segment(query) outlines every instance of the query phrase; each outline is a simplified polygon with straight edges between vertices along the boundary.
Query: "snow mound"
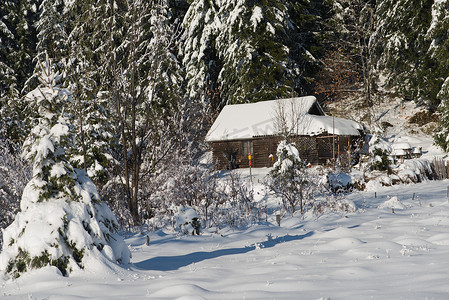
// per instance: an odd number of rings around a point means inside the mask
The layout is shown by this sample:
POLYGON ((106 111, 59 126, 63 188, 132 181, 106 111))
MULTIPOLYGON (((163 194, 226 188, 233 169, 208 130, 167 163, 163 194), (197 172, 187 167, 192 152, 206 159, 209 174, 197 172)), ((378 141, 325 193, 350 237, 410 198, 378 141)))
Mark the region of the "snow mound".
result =
POLYGON ((395 196, 393 197, 389 197, 388 200, 378 206, 379 209, 389 208, 398 209, 404 209, 406 208, 404 204, 398 199, 399 198, 395 196))
POLYGON ((437 234, 429 238, 428 241, 434 244, 439 245, 445 245, 449 246, 449 233, 439 233, 441 234, 437 234))
POLYGON ((330 242, 323 245, 317 246, 318 250, 348 250, 364 244, 365 242, 356 238, 346 237, 344 238, 337 239, 335 240, 330 242))
POLYGON ((169 286, 158 291, 151 295, 154 297, 176 298, 177 299, 206 299, 199 295, 209 292, 198 285, 192 284, 177 284, 179 285, 169 286))

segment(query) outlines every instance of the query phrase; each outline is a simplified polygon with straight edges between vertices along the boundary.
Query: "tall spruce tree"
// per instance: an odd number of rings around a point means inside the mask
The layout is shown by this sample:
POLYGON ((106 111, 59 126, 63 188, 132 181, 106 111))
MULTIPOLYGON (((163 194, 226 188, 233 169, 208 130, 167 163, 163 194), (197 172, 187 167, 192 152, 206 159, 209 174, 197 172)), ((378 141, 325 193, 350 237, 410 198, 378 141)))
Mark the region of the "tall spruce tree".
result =
POLYGON ((449 28, 449 21, 447 17, 449 14, 449 0, 435 2, 432 7, 432 22, 428 31, 428 39, 431 41, 428 53, 431 59, 435 62, 435 66, 428 75, 429 77, 433 78, 433 84, 434 90, 437 94, 436 96, 438 101, 441 101, 438 108, 440 114, 439 125, 434 134, 434 142, 438 145, 445 151, 449 151, 449 73, 447 66, 449 63, 449 54, 447 50, 449 46, 448 32, 449 28))
POLYGON ((184 20, 186 35, 183 49, 190 97, 196 97, 201 90, 204 101, 210 101, 213 110, 219 111, 225 103, 237 103, 258 101, 293 96, 310 92, 310 77, 317 66, 315 56, 320 45, 318 37, 322 29, 320 15, 326 6, 320 1, 303 2, 291 1, 266 1, 258 2, 243 0, 221 1, 197 0, 192 2, 184 20))
POLYGON ((67 5, 74 4, 71 2, 66 2, 62 0, 42 0, 39 6, 39 17, 36 23, 37 35, 36 55, 38 59, 45 60, 46 55, 48 55, 53 59, 57 61, 59 68, 65 68, 64 63, 67 56, 67 45, 66 43, 69 29, 66 27, 71 23, 66 19, 67 5))
POLYGON ((129 263, 129 251, 124 242, 116 232, 118 226, 114 216, 106 205, 100 201, 96 188, 85 172, 72 168, 67 154, 75 139, 72 125, 66 110, 71 101, 71 92, 58 85, 61 75, 56 72, 49 59, 39 65, 39 86, 24 97, 37 110, 37 118, 30 134, 24 144, 26 160, 33 163, 33 177, 24 190, 21 202, 21 209, 14 221, 4 232, 3 250, 0 256, 0 269, 14 278, 29 270, 53 265, 64 275, 68 275, 73 269, 85 267, 87 262, 92 259, 103 260, 103 257, 115 262, 129 263))
MULTIPOLYGON (((18 14, 18 8, 16 2, 8 0, 0 2, 0 126, 2 129, 2 135, 12 136, 11 130, 14 128, 14 118, 10 117, 14 115, 11 103, 11 99, 17 98, 19 93, 17 85, 17 75, 14 69, 14 64, 11 55, 17 49, 17 45, 15 41, 15 28, 17 24, 18 14), (4 128, 8 128, 5 133, 4 128)), ((3 140, 6 137, 0 136, 3 140)))
POLYGON ((378 62, 378 66, 380 70, 386 78, 387 86, 394 89, 405 99, 417 101, 433 101, 434 95, 432 96, 429 88, 432 84, 429 80, 428 71, 434 69, 432 62, 427 59, 427 53, 429 46, 429 41, 426 36, 431 20, 431 9, 432 1, 422 0, 401 0, 397 1, 389 0, 378 1, 375 13, 375 32, 373 36, 373 41, 376 47, 376 55, 378 62))
POLYGON ((27 82, 34 72, 34 67, 35 63, 33 61, 36 55, 37 33, 36 24, 38 20, 38 6, 41 1, 27 0, 22 0, 18 2, 19 4, 18 23, 16 29, 16 34, 17 50, 11 54, 14 59, 14 68, 16 73, 18 90, 22 95, 35 87, 27 82))
POLYGON ((449 71, 447 67, 449 64, 449 21, 447 16, 449 15, 449 1, 435 1, 432 7, 432 21, 426 35, 427 38, 430 42, 427 59, 432 61, 431 66, 432 67, 427 70, 429 79, 425 82, 429 85, 429 95, 432 99, 436 98, 435 103, 448 99, 449 95, 449 71))
POLYGON ((99 66, 101 65, 100 56, 97 52, 99 45, 105 45, 102 41, 95 38, 98 34, 99 24, 98 11, 101 11, 99 6, 94 5, 93 1, 75 1, 66 14, 71 21, 67 43, 68 47, 68 57, 66 61, 67 84, 72 92, 73 103, 71 109, 76 127, 77 139, 76 147, 72 153, 74 166, 81 169, 85 169, 96 185, 102 187, 108 180, 108 169, 112 168, 114 160, 111 155, 114 135, 111 123, 108 119, 110 115, 110 109, 105 92, 100 91, 101 85, 99 66))
POLYGON ((219 16, 220 1, 214 0, 194 0, 191 3, 183 21, 184 34, 183 43, 181 50, 183 57, 183 63, 186 72, 187 88, 187 96, 191 99, 200 99, 208 103, 213 111, 220 111, 223 105, 222 101, 219 95, 220 86, 218 81, 218 77, 222 67, 222 62, 219 56, 216 40, 221 27, 221 20, 219 16))
POLYGON ((34 2, 25 0, 21 1, 11 1, 9 0, 0 2, 0 117, 0 126, 4 129, 9 138, 16 140, 22 140, 26 131, 23 125, 26 119, 24 106, 22 102, 16 101, 26 86, 28 79, 33 73, 33 65, 32 60, 35 54, 36 34, 34 25, 37 14, 37 7, 34 2))
POLYGON ((16 73, 14 69, 14 65, 11 54, 15 52, 17 48, 15 29, 18 23, 18 18, 19 8, 16 1, 7 0, 0 3, 0 99, 4 99, 18 96, 18 91, 16 73))
POLYGON ((100 31, 101 42, 98 46, 100 62, 99 68, 103 82, 100 88, 103 97, 109 98, 110 106, 115 108, 111 112, 119 149, 115 158, 123 167, 118 170, 118 176, 122 181, 129 210, 132 216, 132 222, 137 225, 140 221, 139 207, 141 202, 142 192, 141 188, 143 177, 152 174, 163 156, 173 148, 173 138, 165 133, 171 129, 170 118, 176 111, 177 100, 183 93, 180 89, 183 83, 182 77, 174 51, 178 38, 173 27, 173 22, 170 18, 170 12, 166 1, 105 1, 102 9, 98 15, 103 15, 105 27, 100 31))
POLYGON ((294 85, 295 77, 299 75, 293 73, 289 66, 289 49, 286 41, 288 37, 287 27, 292 25, 285 1, 266 1, 266 3, 256 4, 251 1, 235 1, 224 1, 220 10, 223 25, 217 40, 220 57, 223 61, 223 67, 220 73, 219 79, 221 86, 221 96, 229 103, 236 103, 253 102, 291 96, 295 95, 294 85))

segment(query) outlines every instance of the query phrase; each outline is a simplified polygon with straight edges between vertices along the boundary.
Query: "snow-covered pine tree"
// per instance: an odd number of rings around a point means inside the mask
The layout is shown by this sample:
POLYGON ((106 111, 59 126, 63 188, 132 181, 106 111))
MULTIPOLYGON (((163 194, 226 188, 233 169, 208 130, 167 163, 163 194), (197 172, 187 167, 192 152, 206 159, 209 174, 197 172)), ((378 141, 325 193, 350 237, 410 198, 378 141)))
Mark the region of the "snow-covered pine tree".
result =
POLYGON ((218 76, 222 68, 222 63, 219 57, 216 40, 221 27, 221 22, 219 14, 220 1, 214 0, 194 0, 191 3, 183 21, 184 34, 181 52, 183 56, 183 64, 186 70, 187 92, 187 97, 190 99, 200 100, 206 102, 211 108, 213 114, 219 112, 224 105, 219 96, 219 92, 220 86, 218 82, 218 76))
POLYGON ((294 88, 299 95, 309 95, 313 89, 314 81, 320 68, 319 61, 323 54, 326 45, 325 41, 328 34, 329 20, 332 16, 331 5, 331 1, 313 0, 307 2, 299 1, 287 1, 288 5, 290 23, 287 27, 287 45, 289 49, 289 60, 288 69, 295 75, 294 88))
POLYGON ((433 74, 428 75, 434 77, 434 82, 437 86, 437 98, 440 102, 438 109, 440 114, 439 125, 434 134, 434 142, 438 145, 445 151, 449 151, 449 73, 447 66, 449 63, 449 54, 447 50, 449 43, 448 35, 449 25, 449 20, 447 17, 449 14, 449 1, 445 0, 446 1, 439 1, 434 3, 432 9, 432 22, 428 32, 428 39, 431 40, 429 51, 429 54, 432 60, 438 62, 432 70, 433 74))
POLYGON ((24 130, 23 121, 26 120, 24 106, 20 101, 16 101, 24 88, 28 79, 33 74, 33 66, 32 61, 35 52, 36 34, 35 29, 33 25, 37 16, 36 11, 36 5, 30 1, 25 0, 21 1, 8 1, 0 2, 0 117, 0 127, 6 130, 6 134, 12 139, 23 141, 26 130, 24 130))
POLYGON ((444 151, 448 152, 449 150, 449 99, 445 97, 441 102, 438 108, 439 112, 440 112, 440 116, 437 129, 435 131, 433 136, 435 144, 441 147, 444 151))
POLYGON ((76 125, 76 147, 71 152, 71 160, 73 165, 77 168, 85 170, 97 187, 101 188, 109 180, 109 171, 118 165, 112 154, 117 150, 117 138, 114 133, 113 127, 109 119, 111 115, 107 107, 109 102, 107 97, 106 99, 100 91, 93 99, 73 99, 79 103, 72 105, 77 109, 74 122, 76 125))
POLYGON ((89 260, 107 261, 128 263, 130 254, 128 248, 117 233, 117 222, 107 205, 101 202, 95 186, 84 171, 73 168, 68 159, 67 152, 73 145, 75 137, 66 110, 71 101, 71 92, 58 85, 61 75, 55 71, 48 58, 45 62, 39 64, 39 86, 25 97, 37 111, 38 115, 35 125, 24 144, 24 157, 33 164, 33 177, 24 190, 21 201, 21 209, 14 221, 3 233, 3 250, 0 256, 0 269, 15 278, 26 271, 47 266, 55 266, 65 277, 74 269, 86 267, 89 260))
POLYGON ((293 24, 289 19, 288 9, 285 1, 268 1, 263 5, 256 4, 251 1, 232 0, 223 2, 220 8, 220 15, 223 24, 217 39, 219 55, 223 62, 223 67, 220 73, 219 79, 221 87, 221 95, 227 103, 237 103, 252 102, 287 97, 295 95, 294 85, 295 75, 289 68, 289 49, 286 44, 287 37, 287 28, 293 24))
POLYGON ((293 213, 295 212, 298 204, 299 203, 301 213, 304 213, 304 198, 308 181, 307 169, 300 157, 297 149, 294 143, 290 143, 283 139, 278 146, 276 154, 278 159, 274 164, 273 167, 268 176, 267 185, 272 192, 283 200, 285 206, 291 208, 293 213))
POLYGON ((428 55, 430 59, 435 62, 434 67, 428 71, 436 89, 436 93, 437 100, 442 101, 449 98, 449 71, 447 67, 449 64, 449 53, 447 50, 449 47, 449 21, 448 17, 449 13, 449 0, 445 0, 443 1, 435 1, 432 7, 432 21, 429 29, 427 32, 427 39, 430 40, 430 46, 428 51, 428 55))
POLYGON ((192 2, 184 20, 186 35, 183 51, 185 55, 183 61, 187 71, 188 88, 191 97, 198 96, 200 90, 204 99, 211 102, 213 111, 221 109, 224 104, 250 102, 293 96, 307 92, 309 78, 316 66, 316 59, 312 50, 319 47, 317 36, 321 28, 319 15, 324 8, 315 1, 301 4, 295 1, 265 1, 261 3, 245 0, 216 1, 208 0, 197 0, 192 2))
POLYGON ((173 52, 179 37, 174 30, 167 1, 158 0, 150 3, 146 1, 113 1, 114 6, 106 0, 99 16, 103 14, 105 22, 98 24, 107 24, 103 30, 102 45, 99 49, 101 77, 104 81, 100 89, 104 97, 108 97, 110 106, 115 108, 111 112, 120 148, 115 157, 122 165, 117 176, 123 188, 126 201, 132 216, 132 223, 136 225, 140 223, 139 207, 142 195, 142 176, 152 174, 165 155, 173 149, 177 137, 168 133, 172 128, 172 116, 176 115, 178 102, 176 102, 183 93, 182 88, 183 78, 179 64, 173 52))
POLYGON ((67 44, 69 45, 68 52, 69 56, 66 60, 66 70, 67 76, 65 81, 72 93, 73 104, 69 107, 74 118, 73 122, 76 127, 76 147, 71 154, 72 162, 76 168, 85 169, 98 188, 102 186, 108 181, 108 168, 114 167, 111 146, 117 143, 113 141, 113 129, 110 121, 109 104, 108 97, 104 97, 109 93, 101 91, 100 53, 105 51, 96 51, 100 45, 104 45, 103 40, 97 39, 100 23, 98 14, 102 8, 100 4, 94 5, 92 1, 75 1, 68 9, 66 15, 70 16, 71 24, 67 44))
MULTIPOLYGON (((17 26, 18 12, 18 5, 13 1, 7 0, 0 3, 0 100, 11 97, 17 97, 18 95, 17 80, 13 61, 11 55, 17 48, 15 32, 15 27, 17 26)), ((0 109, 2 104, 0 103, 0 109)))
POLYGON ((428 75, 429 67, 426 55, 429 45, 426 35, 431 21, 431 12, 432 1, 422 0, 382 0, 377 3, 374 15, 374 24, 375 31, 372 38, 372 43, 376 48, 376 57, 379 69, 386 78, 386 82, 387 86, 394 89, 402 95, 405 99, 417 101, 423 100, 428 101, 429 92, 429 85, 428 75))
POLYGON ((59 62, 67 57, 67 47, 66 43, 67 37, 66 27, 68 23, 68 20, 64 20, 66 8, 66 5, 72 4, 73 2, 58 0, 42 0, 39 6, 39 18, 36 23, 37 35, 37 43, 36 47, 38 59, 44 61, 47 54, 54 59, 59 62))
MULTIPOLYGON (((145 103, 142 107, 147 119, 142 119, 139 125, 141 137, 137 150, 142 154, 140 181, 142 195, 138 205, 148 207, 151 194, 156 191, 148 182, 147 178, 157 176, 166 170, 166 165, 174 163, 173 159, 174 153, 182 154, 176 150, 186 147, 188 142, 185 138, 192 137, 188 134, 184 135, 182 120, 188 117, 185 110, 185 93, 184 80, 185 74, 177 57, 177 53, 173 52, 179 47, 180 33, 178 20, 174 19, 169 10, 168 2, 163 0, 152 1, 149 12, 150 18, 148 30, 151 34, 147 44, 143 43, 141 51, 147 55, 141 55, 140 64, 148 70, 145 79, 147 83, 146 89, 148 98, 144 99, 145 103)), ((196 103, 194 99, 190 104, 196 103)), ((198 118, 195 122, 201 122, 198 118)), ((200 127, 202 125, 195 123, 200 127)))
POLYGON ((12 136, 11 132, 14 128, 14 118, 13 108, 11 105, 11 99, 17 98, 19 93, 17 85, 17 77, 14 68, 14 64, 11 55, 17 48, 15 40, 16 39, 14 30, 16 26, 18 15, 17 17, 18 7, 14 1, 7 0, 0 3, 0 127, 2 130, 0 138, 4 138, 3 135, 12 136))
POLYGON ((27 82, 34 71, 34 66, 33 59, 35 58, 36 52, 37 35, 36 24, 38 17, 37 7, 40 1, 28 0, 21 0, 23 1, 18 1, 19 7, 18 23, 16 29, 16 34, 17 50, 10 55, 14 58, 14 68, 17 75, 17 87, 21 94, 25 91, 29 91, 27 82))

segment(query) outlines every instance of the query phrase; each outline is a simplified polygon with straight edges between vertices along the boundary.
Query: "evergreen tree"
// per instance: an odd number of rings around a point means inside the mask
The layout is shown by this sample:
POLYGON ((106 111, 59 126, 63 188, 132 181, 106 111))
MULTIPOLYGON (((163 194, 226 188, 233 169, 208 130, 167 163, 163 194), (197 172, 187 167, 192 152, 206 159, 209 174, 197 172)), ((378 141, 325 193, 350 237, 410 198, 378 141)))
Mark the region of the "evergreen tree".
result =
POLYGON ((449 21, 447 17, 449 14, 449 1, 436 1, 432 7, 432 21, 429 29, 427 32, 427 38, 430 42, 428 53, 428 60, 432 60, 432 67, 427 70, 428 81, 426 82, 431 90, 429 95, 432 99, 436 98, 436 103, 448 99, 449 95, 449 71, 447 67, 449 64, 449 53, 447 50, 449 47, 449 21))
POLYGON ((65 42, 67 38, 67 31, 66 27, 69 20, 64 20, 66 8, 67 10, 66 3, 62 0, 42 0, 39 6, 39 18, 36 24, 37 34, 37 43, 36 48, 37 52, 37 56, 40 60, 44 60, 46 55, 48 55, 60 63, 65 58, 67 58, 67 46, 65 42))
POLYGON ((218 1, 205 0, 197 0, 192 2, 184 20, 185 31, 184 56, 183 62, 186 67, 189 94, 190 98, 200 96, 211 105, 213 111, 218 111, 227 103, 251 102, 293 96, 310 92, 310 81, 316 67, 316 56, 320 45, 318 32, 323 30, 320 15, 326 8, 322 1, 301 2, 295 1, 267 1, 257 2, 246 0, 218 1))
POLYGON ((97 37, 98 43, 94 45, 94 56, 98 56, 98 72, 101 83, 99 87, 101 99, 108 99, 108 104, 102 106, 111 113, 112 122, 115 131, 113 135, 118 146, 113 158, 121 164, 116 173, 123 188, 125 198, 134 224, 140 223, 139 207, 142 195, 141 189, 143 177, 151 175, 166 154, 174 148, 175 137, 166 133, 171 131, 173 126, 172 120, 177 111, 177 102, 182 94, 183 76, 174 52, 179 37, 175 31, 167 1, 154 1, 150 3, 146 1, 105 1, 96 7, 93 19, 98 20, 91 33, 97 37))
POLYGON ((15 33, 14 28, 17 26, 18 12, 17 2, 8 0, 0 2, 0 126, 3 130, 1 135, 3 140, 3 135, 13 136, 12 131, 16 122, 14 115, 14 109, 11 103, 11 99, 17 98, 19 93, 17 85, 17 75, 14 69, 14 64, 11 55, 17 49, 17 45, 15 41, 15 33), (8 130, 5 132, 5 127, 8 130))
POLYGON ((282 198, 286 207, 290 207, 293 213, 295 212, 298 204, 299 203, 301 213, 304 213, 304 201, 308 180, 307 169, 300 157, 299 152, 294 144, 283 140, 278 146, 276 154, 278 158, 269 174, 267 184, 270 190, 276 195, 282 198))
POLYGON ((84 172, 73 168, 69 161, 67 153, 72 146, 75 138, 66 110, 71 101, 71 92, 57 85, 62 76, 56 72, 47 58, 46 63, 40 63, 39 86, 24 97, 37 109, 38 117, 32 130, 24 144, 25 152, 24 157, 33 164, 33 177, 24 190, 21 202, 21 209, 14 221, 4 232, 3 250, 0 256, 0 269, 16 278, 30 269, 45 267, 49 265, 57 267, 63 275, 67 275, 75 268, 84 268, 86 259, 100 259, 105 257, 111 260, 125 263, 129 263, 129 251, 124 243, 116 233, 117 225, 115 218, 107 206, 100 201, 96 188, 84 172))
POLYGON ((413 100, 418 102, 422 100, 428 101, 435 97, 434 93, 430 92, 432 84, 429 75, 429 71, 434 69, 432 62, 428 60, 426 53, 429 47, 429 42, 426 38, 426 32, 428 31, 431 20, 431 8, 432 2, 425 0, 402 0, 398 1, 390 0, 384 0, 377 3, 375 14, 375 26, 376 30, 373 36, 373 42, 376 48, 376 54, 378 61, 378 66, 380 70, 386 78, 387 86, 394 89, 406 99, 413 100))
POLYGON ((328 37, 328 27, 332 13, 330 1, 324 0, 312 0, 308 2, 298 1, 287 1, 289 4, 289 14, 294 26, 287 26, 287 31, 290 62, 288 69, 295 70, 297 74, 294 87, 296 92, 301 95, 310 95, 314 90, 314 81, 320 68, 320 58, 323 56, 326 45, 326 40, 328 37))
POLYGON ((35 29, 33 25, 36 15, 36 5, 29 1, 8 1, 0 2, 0 117, 0 126, 6 129, 5 133, 12 139, 17 140, 22 140, 26 134, 23 120, 26 120, 26 112, 22 102, 16 101, 24 88, 28 79, 33 73, 33 69, 32 58, 34 57, 35 45, 35 29))
POLYGON ((432 8, 432 22, 428 33, 428 37, 431 42, 429 50, 429 54, 432 60, 437 62, 435 66, 431 71, 432 74, 427 74, 434 79, 433 85, 436 89, 437 93, 437 99, 441 102, 438 108, 440 115, 439 124, 434 136, 435 143, 441 147, 445 151, 449 151, 449 73, 447 66, 449 63, 449 54, 447 50, 449 45, 448 37, 449 21, 447 17, 449 13, 449 1, 435 2, 432 8))
POLYGON ((440 115, 438 126, 433 136, 435 144, 441 147, 444 151, 448 152, 449 150, 449 102, 447 97, 446 99, 442 100, 438 108, 440 115))
POLYGON ((200 99, 210 105, 213 112, 219 112, 224 104, 219 96, 220 85, 218 81, 218 77, 222 67, 222 62, 219 57, 217 39, 221 26, 221 22, 219 14, 220 1, 212 0, 193 0, 183 20, 184 33, 182 50, 183 58, 183 63, 186 72, 187 90, 187 97, 191 99, 200 99))
POLYGON ((93 1, 75 1, 66 14, 72 21, 70 25, 71 30, 68 39, 68 58, 66 62, 67 83, 72 93, 73 103, 71 109, 76 127, 76 147, 72 153, 74 166, 81 169, 85 169, 97 186, 103 186, 108 180, 108 169, 113 166, 112 152, 111 148, 113 135, 112 125, 108 119, 110 115, 107 93, 100 91, 101 85, 99 67, 100 54, 95 50, 103 43, 95 38, 98 34, 99 24, 94 20, 98 20, 99 7, 94 5, 93 1))
POLYGON ((17 47, 15 39, 15 28, 18 22, 18 4, 14 1, 9 0, 0 2, 0 99, 4 99, 7 97, 18 97, 17 80, 12 59, 10 55, 15 51, 17 47))
POLYGON ((27 0, 21 0, 19 3, 19 14, 18 23, 16 29, 16 36, 17 48, 15 52, 11 53, 14 63, 14 69, 16 72, 18 90, 23 96, 23 93, 29 91, 29 88, 34 88, 28 81, 34 71, 34 65, 33 61, 36 55, 37 36, 36 23, 38 19, 38 12, 37 8, 40 2, 41 1, 27 0))
POLYGON ((253 4, 249 1, 224 1, 220 10, 223 26, 217 39, 220 58, 223 60, 223 67, 219 79, 222 87, 221 96, 229 103, 237 103, 252 102, 292 96, 295 94, 294 85, 294 78, 300 74, 293 74, 288 68, 289 60, 289 49, 286 42, 288 32, 286 28, 292 24, 288 14, 288 9, 284 1, 266 1, 263 5, 253 4))

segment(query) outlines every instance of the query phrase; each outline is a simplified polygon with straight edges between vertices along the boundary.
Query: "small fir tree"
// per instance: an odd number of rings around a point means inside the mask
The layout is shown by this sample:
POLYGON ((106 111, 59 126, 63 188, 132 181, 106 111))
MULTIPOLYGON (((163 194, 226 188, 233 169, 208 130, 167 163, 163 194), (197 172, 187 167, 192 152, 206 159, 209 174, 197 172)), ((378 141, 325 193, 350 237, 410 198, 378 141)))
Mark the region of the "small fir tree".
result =
POLYGON ((24 144, 24 158, 33 164, 33 177, 25 187, 20 204, 21 208, 14 221, 3 233, 3 250, 0 256, 0 269, 15 278, 27 270, 51 266, 58 268, 63 275, 67 276, 73 269, 84 268, 88 260, 96 259, 104 261, 105 257, 113 262, 129 263, 129 251, 121 238, 116 234, 117 224, 115 217, 106 205, 100 201, 96 188, 85 172, 74 168, 69 162, 68 151, 73 145, 75 138, 73 128, 65 111, 71 100, 71 93, 57 84, 61 77, 51 66, 48 57, 46 62, 39 64, 40 70, 39 75, 40 85, 24 97, 37 109, 38 115, 35 125, 24 144))
POLYGON ((277 148, 277 154, 278 159, 273 166, 273 169, 270 171, 268 179, 268 188, 275 194, 281 197, 285 205, 289 205, 294 213, 299 202, 299 204, 301 213, 304 213, 304 198, 306 187, 308 184, 308 176, 306 167, 300 157, 299 152, 294 144, 286 141, 282 141, 277 148))

